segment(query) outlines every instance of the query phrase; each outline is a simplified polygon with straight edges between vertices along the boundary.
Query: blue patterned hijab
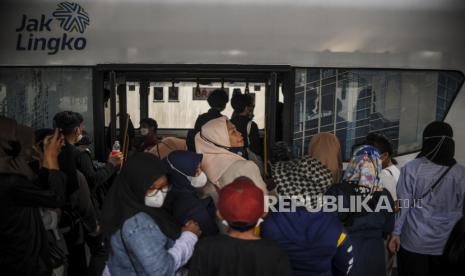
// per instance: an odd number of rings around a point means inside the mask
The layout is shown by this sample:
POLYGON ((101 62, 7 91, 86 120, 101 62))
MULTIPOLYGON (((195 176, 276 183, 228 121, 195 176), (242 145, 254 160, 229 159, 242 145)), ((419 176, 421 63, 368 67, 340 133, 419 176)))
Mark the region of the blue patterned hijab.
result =
POLYGON ((374 147, 365 145, 358 148, 355 152, 346 169, 344 176, 344 181, 372 188, 377 187, 382 187, 379 176, 382 170, 382 164, 379 151, 374 147))

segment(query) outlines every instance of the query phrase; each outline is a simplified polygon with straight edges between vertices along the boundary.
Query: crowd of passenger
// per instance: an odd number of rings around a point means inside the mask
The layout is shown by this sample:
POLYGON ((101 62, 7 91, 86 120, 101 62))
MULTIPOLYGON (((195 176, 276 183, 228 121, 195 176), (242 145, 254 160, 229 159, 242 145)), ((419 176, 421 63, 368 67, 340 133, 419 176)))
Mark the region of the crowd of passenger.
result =
POLYGON ((391 141, 380 133, 369 133, 363 143, 354 147, 352 156, 344 169, 339 139, 332 133, 318 133, 311 138, 305 155, 294 159, 286 142, 280 140, 270 147, 270 157, 264 160, 265 153, 257 125, 253 120, 254 100, 249 94, 234 94, 230 102, 235 112, 229 118, 222 113, 229 101, 227 93, 219 88, 208 96, 210 110, 200 115, 185 139, 174 137, 159 137, 157 121, 147 117, 140 121, 139 139, 132 135, 128 151, 109 148, 107 161, 103 163, 93 160, 92 139, 86 134, 84 118, 78 112, 66 111, 55 114, 51 128, 34 130, 10 118, 0 117, 0 267, 2 275, 190 275, 194 276, 287 275, 465 275, 465 168, 454 160, 455 148, 452 128, 445 122, 432 122, 424 129, 421 150, 417 157, 398 169, 391 141), (354 196, 371 208, 383 204, 391 208, 353 210, 351 200, 354 196), (336 198, 337 208, 327 212, 325 197, 336 198), (289 211, 282 208, 282 200, 289 205, 296 203, 295 199, 306 199, 289 211))

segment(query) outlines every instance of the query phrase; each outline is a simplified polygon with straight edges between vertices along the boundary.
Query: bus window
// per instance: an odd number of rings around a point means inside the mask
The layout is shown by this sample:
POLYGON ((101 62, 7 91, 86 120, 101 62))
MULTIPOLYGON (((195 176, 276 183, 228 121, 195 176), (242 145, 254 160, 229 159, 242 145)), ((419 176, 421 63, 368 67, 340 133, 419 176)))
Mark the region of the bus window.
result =
POLYGON ((377 131, 381 132, 392 140, 394 148, 397 154, 411 153, 420 149, 422 132, 427 123, 436 120, 443 120, 464 79, 461 73, 449 71, 393 70, 329 69, 302 68, 296 69, 293 138, 294 154, 298 157, 307 152, 309 142, 312 136, 319 132, 330 132, 336 134, 341 143, 344 160, 350 159, 352 145, 361 143, 369 132, 377 131))
MULTIPOLYGON (((197 87, 197 83, 193 82, 175 82, 173 87, 173 82, 150 82, 148 98, 148 111, 149 117, 156 120, 160 129, 188 129, 193 128, 198 115, 207 112, 210 107, 207 102, 208 95, 214 90, 221 88, 221 82, 214 82, 197 87)), ((265 104, 265 83, 249 83, 250 93, 255 99, 254 120, 260 129, 264 128, 265 122, 264 118, 265 104)), ((231 99, 234 90, 244 93, 247 87, 247 83, 237 83, 224 83, 224 88, 231 99)), ((229 101, 222 114, 231 117, 233 110, 229 101)), ((128 94, 128 112, 133 109, 138 110, 137 103, 130 103, 128 94)), ((136 92, 139 87, 136 84, 136 92)))
POLYGON ((68 110, 78 112, 84 117, 86 133, 91 137, 93 136, 92 81, 92 68, 52 67, 45 68, 0 68, 0 116, 3 116, 16 119, 18 123, 27 125, 34 129, 47 128, 51 128, 53 117, 57 112, 68 110))

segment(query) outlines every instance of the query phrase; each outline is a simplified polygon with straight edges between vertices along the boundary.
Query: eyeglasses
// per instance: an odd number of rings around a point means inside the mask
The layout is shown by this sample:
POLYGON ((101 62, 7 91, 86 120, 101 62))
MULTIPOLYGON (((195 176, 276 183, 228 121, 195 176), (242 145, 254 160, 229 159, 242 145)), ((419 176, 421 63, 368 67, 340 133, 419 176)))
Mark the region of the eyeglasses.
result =
POLYGON ((157 191, 156 192, 150 195, 147 195, 145 196, 152 197, 154 196, 159 192, 166 194, 171 190, 171 186, 169 185, 166 186, 160 189, 153 189, 157 191))

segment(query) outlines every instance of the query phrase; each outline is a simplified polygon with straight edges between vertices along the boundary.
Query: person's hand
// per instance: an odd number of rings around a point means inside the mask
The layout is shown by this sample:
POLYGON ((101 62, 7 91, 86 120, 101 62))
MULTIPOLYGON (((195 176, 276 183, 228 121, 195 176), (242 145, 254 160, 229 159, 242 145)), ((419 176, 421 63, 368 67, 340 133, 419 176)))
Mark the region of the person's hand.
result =
POLYGON ((198 224, 198 223, 193 220, 189 220, 182 228, 182 232, 188 231, 193 233, 194 234, 198 236, 200 236, 202 232, 198 224))
POLYGON ((394 235, 393 234, 389 240, 388 247, 388 248, 391 253, 395 253, 399 251, 400 247, 400 236, 394 235))
POLYGON ((108 158, 108 162, 114 166, 117 167, 121 166, 123 158, 123 154, 120 152, 111 152, 108 158))
POLYGON ((50 136, 47 136, 44 140, 44 164, 43 166, 48 169, 52 169, 59 170, 58 160, 58 156, 60 152, 64 142, 64 138, 63 136, 59 131, 59 129, 55 129, 54 134, 50 136))
POLYGON ((400 211, 400 201, 398 200, 395 201, 395 205, 394 212, 396 213, 400 211))

